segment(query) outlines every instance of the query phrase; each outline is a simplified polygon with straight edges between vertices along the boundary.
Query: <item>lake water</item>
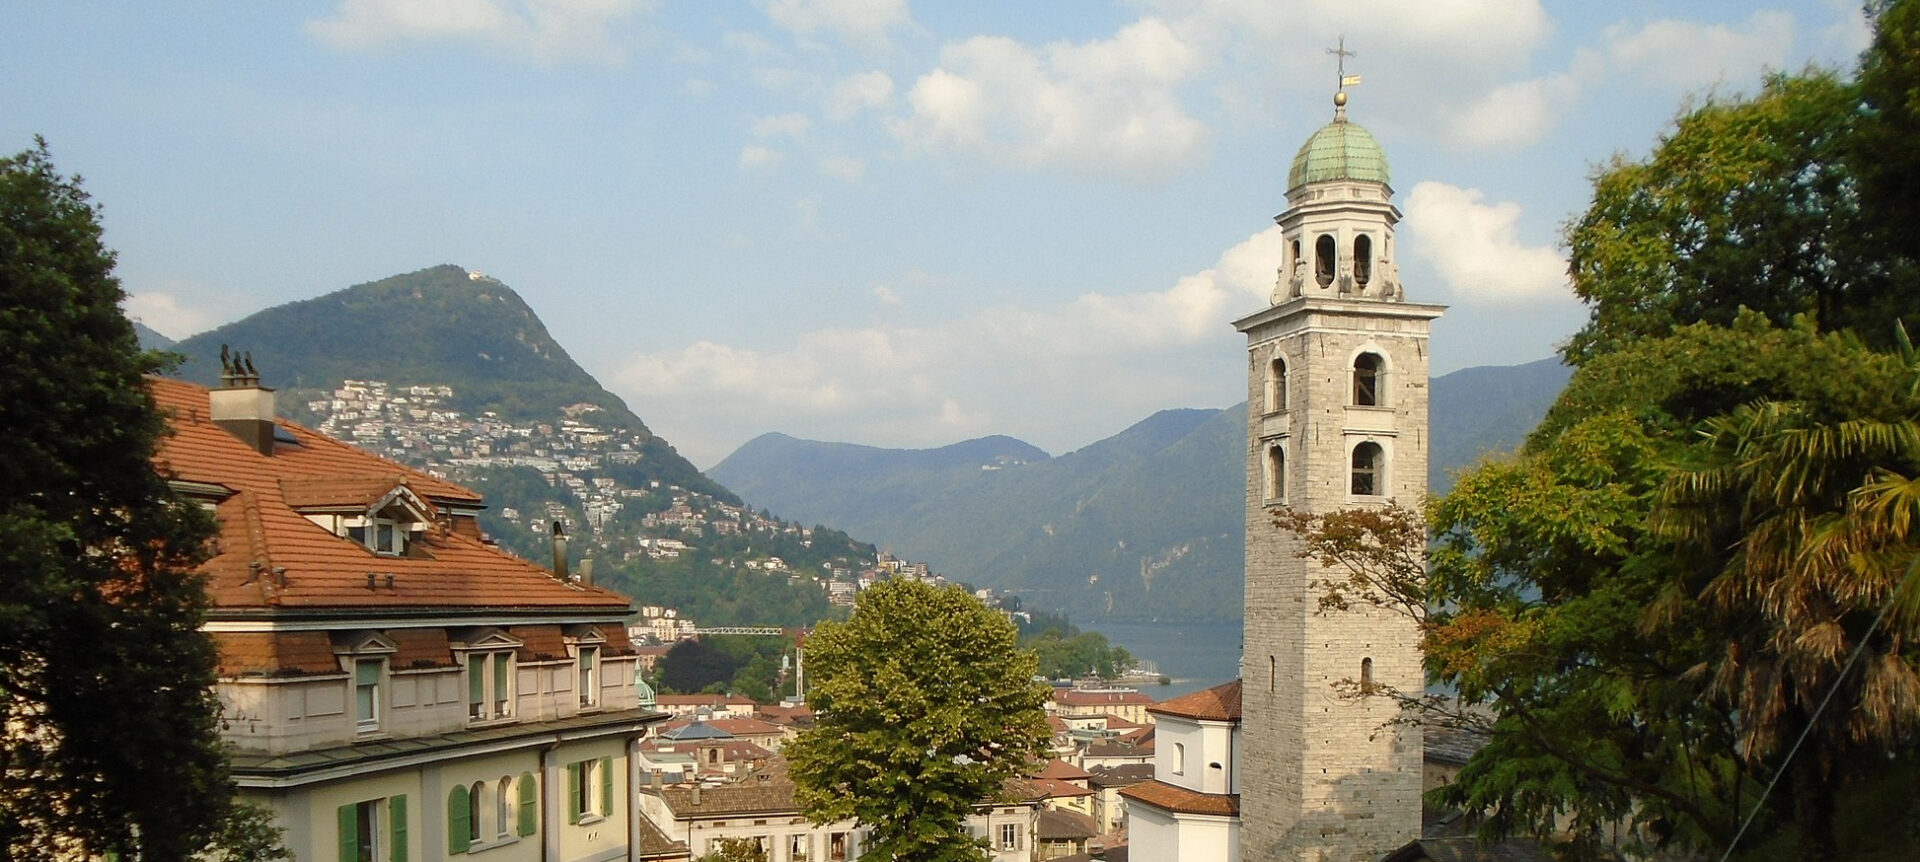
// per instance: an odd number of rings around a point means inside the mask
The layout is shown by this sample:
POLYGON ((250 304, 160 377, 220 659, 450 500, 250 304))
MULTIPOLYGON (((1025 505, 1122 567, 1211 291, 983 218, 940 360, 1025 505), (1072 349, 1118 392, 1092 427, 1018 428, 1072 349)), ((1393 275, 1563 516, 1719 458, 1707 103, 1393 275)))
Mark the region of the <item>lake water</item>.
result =
POLYGON ((1141 691, 1157 701, 1204 689, 1230 681, 1238 676, 1242 647, 1243 627, 1239 622, 1217 623, 1170 623, 1088 622, 1076 621, 1081 630, 1098 631, 1111 642, 1124 647, 1137 659, 1150 662, 1172 680, 1169 685, 1142 684, 1141 691))

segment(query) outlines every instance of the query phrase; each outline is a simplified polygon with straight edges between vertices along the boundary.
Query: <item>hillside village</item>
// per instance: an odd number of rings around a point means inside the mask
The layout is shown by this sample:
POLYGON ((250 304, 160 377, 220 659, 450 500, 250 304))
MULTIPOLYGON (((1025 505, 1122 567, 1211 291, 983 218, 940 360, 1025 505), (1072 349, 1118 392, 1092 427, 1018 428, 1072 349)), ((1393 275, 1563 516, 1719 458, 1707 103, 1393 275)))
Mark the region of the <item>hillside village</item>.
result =
MULTIPOLYGON (((815 529, 647 476, 640 466, 645 456, 641 433, 600 422, 604 409, 586 402, 569 406, 550 422, 508 421, 492 410, 470 417, 449 406, 455 389, 445 384, 390 385, 387 381, 348 379, 326 395, 303 403, 317 430, 436 476, 466 483, 505 471, 533 471, 543 480, 547 493, 522 493, 481 517, 499 542, 534 559, 555 521, 576 540, 584 538, 618 562, 677 559, 700 552, 706 539, 718 537, 763 537, 813 549, 815 529)), ((835 549, 821 549, 833 558, 810 568, 771 552, 725 561, 727 565, 817 584, 834 606, 851 607, 859 590, 887 577, 910 577, 942 585, 948 580, 925 563, 906 560, 884 551, 856 559, 835 549)))

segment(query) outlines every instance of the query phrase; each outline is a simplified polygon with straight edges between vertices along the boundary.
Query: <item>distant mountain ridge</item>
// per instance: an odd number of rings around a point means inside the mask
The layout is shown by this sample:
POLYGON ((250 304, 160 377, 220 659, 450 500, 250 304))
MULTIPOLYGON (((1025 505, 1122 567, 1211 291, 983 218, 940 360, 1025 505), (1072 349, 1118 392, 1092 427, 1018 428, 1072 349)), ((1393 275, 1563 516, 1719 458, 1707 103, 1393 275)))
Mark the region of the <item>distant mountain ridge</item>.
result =
POLYGON ((448 404, 472 416, 491 410, 512 421, 552 422, 569 405, 588 403, 601 407, 600 419, 644 436, 643 463, 655 478, 733 502, 735 494, 704 476, 662 439, 652 434, 628 406, 572 360, 526 303, 504 283, 454 265, 441 265, 346 288, 323 296, 278 306, 180 341, 169 349, 188 357, 175 376, 215 386, 220 374, 218 355, 223 345, 248 353, 266 385, 282 390, 281 409, 294 418, 305 419, 304 402, 326 395, 345 379, 380 379, 396 386, 449 384, 455 392, 448 404))
MULTIPOLYGON (((1245 409, 1244 404, 1220 410, 1190 409, 1161 411, 1111 437, 1055 458, 1012 437, 988 437, 930 450, 898 450, 801 440, 775 433, 753 439, 708 472, 755 503, 798 518, 833 525, 963 580, 1020 593, 1036 606, 1058 608, 1080 618, 1224 620, 1239 617, 1244 556, 1245 409)), ((1487 454, 1516 448, 1564 386, 1570 371, 1553 358, 1518 366, 1463 369, 1432 381, 1430 487, 1444 493, 1454 472, 1487 454)))

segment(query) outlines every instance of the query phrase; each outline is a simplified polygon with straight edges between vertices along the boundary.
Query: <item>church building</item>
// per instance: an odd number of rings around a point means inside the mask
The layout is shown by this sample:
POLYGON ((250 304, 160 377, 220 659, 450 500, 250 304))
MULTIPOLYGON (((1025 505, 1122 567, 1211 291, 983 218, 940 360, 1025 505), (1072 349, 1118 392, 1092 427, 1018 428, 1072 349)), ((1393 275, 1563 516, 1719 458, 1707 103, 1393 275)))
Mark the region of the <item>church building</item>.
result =
POLYGON ((1397 613, 1357 603, 1345 610, 1321 610, 1323 566, 1298 555, 1298 538, 1272 524, 1272 515, 1283 507, 1316 515, 1357 507, 1421 506, 1426 493, 1430 324, 1444 308, 1407 301, 1398 275, 1394 229, 1401 215, 1393 204, 1387 160, 1370 133, 1347 118, 1345 90, 1335 94, 1333 120, 1313 133, 1297 152, 1289 171, 1286 210, 1275 218, 1283 230, 1283 258, 1270 306, 1234 322, 1248 338, 1248 420, 1244 653, 1241 666, 1244 766, 1240 779, 1240 857, 1251 862, 1356 862, 1372 860, 1418 836, 1421 822, 1422 740, 1419 728, 1392 724, 1399 707, 1376 688, 1421 692, 1424 682, 1416 625, 1397 613))
POLYGON ((1275 218, 1283 231, 1283 255, 1269 306, 1234 322, 1248 338, 1248 410, 1244 643, 1240 681, 1201 694, 1208 708, 1190 715, 1194 750, 1157 764, 1156 781, 1128 791, 1134 846, 1188 862, 1370 862, 1420 836, 1423 738, 1419 727, 1390 724, 1400 710, 1380 689, 1421 692, 1424 682, 1416 625, 1400 614, 1358 603, 1345 610, 1321 609, 1327 569, 1299 555, 1300 541, 1272 521, 1282 509, 1321 515, 1345 509, 1421 505, 1427 492, 1429 327, 1444 307, 1407 301, 1398 276, 1394 230, 1398 220, 1386 157, 1371 134, 1347 118, 1345 90, 1335 93, 1333 118, 1301 145, 1288 171, 1287 209, 1275 218))

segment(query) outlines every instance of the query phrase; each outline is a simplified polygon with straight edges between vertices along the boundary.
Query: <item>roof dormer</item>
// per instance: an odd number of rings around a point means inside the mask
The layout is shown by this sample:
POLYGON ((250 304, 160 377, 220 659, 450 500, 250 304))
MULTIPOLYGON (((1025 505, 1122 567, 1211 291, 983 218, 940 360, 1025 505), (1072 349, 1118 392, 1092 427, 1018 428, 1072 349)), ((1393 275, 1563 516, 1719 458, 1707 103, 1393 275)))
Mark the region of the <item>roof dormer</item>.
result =
POLYGON ((288 479, 280 482, 283 497, 289 506, 316 524, 340 537, 347 538, 377 554, 387 556, 404 556, 415 539, 433 523, 438 515, 435 507, 396 477, 374 477, 355 479, 288 479))

